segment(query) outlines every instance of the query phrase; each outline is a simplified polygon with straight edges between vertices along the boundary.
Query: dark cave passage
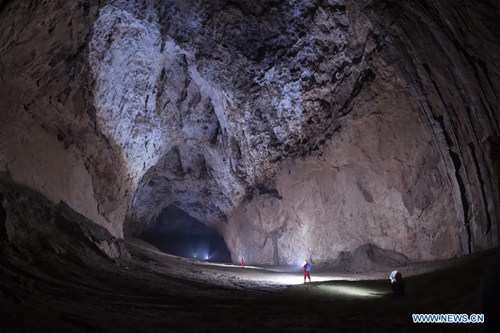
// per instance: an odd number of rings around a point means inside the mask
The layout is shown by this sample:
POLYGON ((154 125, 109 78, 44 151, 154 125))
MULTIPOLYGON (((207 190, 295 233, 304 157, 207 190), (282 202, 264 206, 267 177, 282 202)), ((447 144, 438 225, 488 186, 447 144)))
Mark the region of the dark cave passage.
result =
POLYGON ((138 237, 153 245, 163 252, 178 256, 205 261, 220 262, 231 262, 231 256, 226 244, 221 236, 213 229, 208 227, 173 204, 164 209, 153 224, 153 227, 146 230, 138 237))

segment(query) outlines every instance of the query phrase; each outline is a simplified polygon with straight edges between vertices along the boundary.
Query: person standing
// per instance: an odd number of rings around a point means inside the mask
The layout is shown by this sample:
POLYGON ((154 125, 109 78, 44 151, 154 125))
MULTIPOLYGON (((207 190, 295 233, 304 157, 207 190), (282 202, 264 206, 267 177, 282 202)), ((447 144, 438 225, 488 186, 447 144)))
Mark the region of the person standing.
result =
POLYGON ((391 272, 390 276, 391 288, 393 292, 394 295, 400 296, 405 294, 405 283, 402 277, 402 274, 396 270, 391 272))
POLYGON ((243 269, 244 266, 244 262, 245 264, 244 258, 241 258, 241 266, 243 269))
POLYGON ((311 267, 311 265, 308 259, 305 259, 305 263, 303 267, 304 273, 304 283, 306 283, 306 278, 308 278, 310 283, 311 281, 310 273, 311 267))

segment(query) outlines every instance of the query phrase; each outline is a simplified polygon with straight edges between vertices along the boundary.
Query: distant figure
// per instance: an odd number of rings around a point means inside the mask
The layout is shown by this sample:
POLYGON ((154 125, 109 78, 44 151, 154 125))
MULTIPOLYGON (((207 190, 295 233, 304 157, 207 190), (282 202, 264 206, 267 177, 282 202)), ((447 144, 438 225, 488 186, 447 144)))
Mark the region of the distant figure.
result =
POLYGON ((244 267, 244 262, 245 264, 244 258, 241 258, 241 267, 244 267))
POLYGON ((310 272, 311 268, 311 264, 310 264, 308 259, 305 259, 305 263, 303 267, 304 273, 304 283, 306 283, 306 278, 310 279, 309 280, 310 283, 311 281, 310 272))
POLYGON ((402 277, 402 274, 396 270, 391 272, 390 277, 391 288, 393 292, 394 295, 398 295, 399 296, 404 295, 405 291, 405 283, 402 277))

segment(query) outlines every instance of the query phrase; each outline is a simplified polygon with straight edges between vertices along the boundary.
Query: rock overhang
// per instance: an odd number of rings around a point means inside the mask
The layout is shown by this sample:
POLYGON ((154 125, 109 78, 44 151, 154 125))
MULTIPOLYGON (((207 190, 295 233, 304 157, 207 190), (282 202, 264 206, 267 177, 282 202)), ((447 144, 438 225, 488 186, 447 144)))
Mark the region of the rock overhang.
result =
MULTIPOLYGON (((71 205, 121 237, 124 220, 129 233, 140 233, 165 206, 176 203, 192 215, 217 229, 225 238, 235 259, 241 255, 263 263, 284 263, 309 254, 328 261, 340 252, 369 242, 415 259, 450 257, 496 245, 499 230, 494 222, 498 212, 493 199, 499 197, 491 181, 487 150, 478 137, 498 134, 498 113, 488 100, 493 100, 499 76, 487 67, 489 55, 465 32, 452 29, 461 25, 460 6, 427 3, 406 7, 393 2, 371 2, 366 8, 349 1, 274 2, 204 3, 156 2, 141 8, 122 1, 112 1, 99 7, 76 8, 73 22, 87 22, 88 30, 81 55, 51 56, 46 76, 62 71, 69 62, 82 73, 67 85, 84 82, 83 93, 48 82, 43 94, 52 95, 52 90, 66 92, 55 107, 72 111, 72 117, 49 111, 28 122, 41 127, 44 142, 54 148, 54 156, 66 156, 60 164, 79 165, 79 172, 61 171, 68 180, 80 180, 86 190, 82 199, 75 196, 72 182, 45 187, 44 178, 54 178, 47 160, 36 177, 30 176, 29 158, 3 164, 19 181, 33 186, 55 200, 64 199, 71 205), (437 40, 444 46, 433 49, 418 46, 430 40, 437 40), (460 82, 459 97, 447 86, 449 82, 460 82), (471 119, 470 110, 475 110, 481 120, 471 119), (438 26, 433 12, 447 25, 438 26), (410 29, 428 23, 428 28, 410 29), (446 62, 455 65, 451 72, 446 62), (477 46, 465 52, 467 45, 477 46)), ((5 161, 21 155, 22 135, 12 135, 5 161)), ((35 96, 37 81, 26 80, 26 96, 35 96)), ((25 126, 28 120, 13 119, 2 126, 2 135, 8 125, 25 126)), ((476 29, 488 40, 492 32, 478 24, 476 29)), ((31 104, 19 111, 29 119, 31 104)), ((71 28, 56 24, 57 29, 75 31, 71 28)), ((475 14, 486 16, 479 5, 475 14)), ((17 108, 6 101, 2 108, 17 108)), ((28 144, 38 150, 36 141, 28 144)), ((40 14, 49 9, 40 6, 40 14)), ((29 65, 20 68, 29 73, 29 65)), ((48 36, 57 42, 58 35, 48 36)))

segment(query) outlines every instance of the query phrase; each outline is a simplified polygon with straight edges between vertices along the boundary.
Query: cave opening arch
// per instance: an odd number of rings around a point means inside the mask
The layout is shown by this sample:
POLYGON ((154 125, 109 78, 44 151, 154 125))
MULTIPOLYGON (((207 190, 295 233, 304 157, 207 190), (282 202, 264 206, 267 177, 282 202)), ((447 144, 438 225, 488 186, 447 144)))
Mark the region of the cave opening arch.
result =
POLYGON ((224 240, 215 229, 209 227, 180 208, 172 204, 162 210, 151 226, 140 234, 139 238, 153 245, 163 252, 169 254, 196 260, 227 263, 231 262, 231 256, 227 246, 224 240))

